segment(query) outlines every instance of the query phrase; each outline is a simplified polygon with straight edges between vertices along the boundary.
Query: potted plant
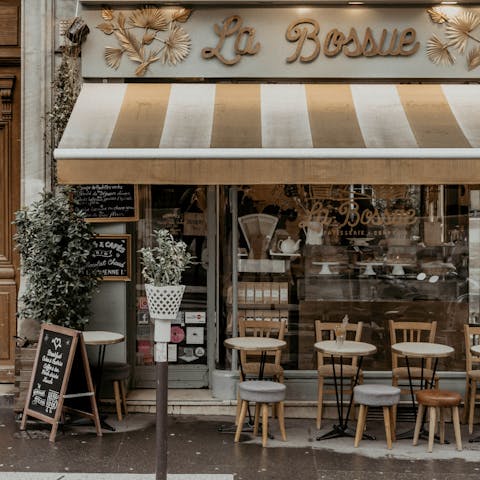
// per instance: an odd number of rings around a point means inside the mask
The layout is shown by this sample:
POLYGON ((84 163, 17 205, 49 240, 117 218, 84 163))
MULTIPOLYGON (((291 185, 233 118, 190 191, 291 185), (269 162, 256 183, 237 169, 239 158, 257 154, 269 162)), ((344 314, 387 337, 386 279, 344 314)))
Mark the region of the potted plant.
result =
MULTIPOLYGON (((83 330, 89 320, 91 300, 98 287, 98 272, 90 266, 89 259, 93 246, 94 233, 92 225, 87 223, 82 212, 74 208, 74 201, 68 189, 58 189, 54 192, 43 192, 39 200, 16 212, 15 218, 16 232, 14 239, 21 258, 21 268, 25 281, 25 288, 19 299, 18 316, 22 335, 31 342, 37 339, 40 324, 45 322, 79 330, 83 330)), ((32 368, 34 352, 24 352, 29 360, 17 359, 18 367, 32 368)), ((20 381, 29 377, 28 372, 22 372, 18 370, 20 381)), ((19 408, 23 408, 22 401, 22 386, 20 383, 19 408)))
POLYGON ((170 320, 174 319, 178 312, 185 288, 185 286, 180 284, 183 271, 192 263, 192 256, 187 250, 187 245, 182 241, 176 241, 167 229, 162 229, 152 232, 157 245, 153 247, 145 247, 139 250, 143 267, 142 274, 145 280, 145 287, 150 315, 152 319, 157 320, 155 327, 155 341, 170 342, 170 320))

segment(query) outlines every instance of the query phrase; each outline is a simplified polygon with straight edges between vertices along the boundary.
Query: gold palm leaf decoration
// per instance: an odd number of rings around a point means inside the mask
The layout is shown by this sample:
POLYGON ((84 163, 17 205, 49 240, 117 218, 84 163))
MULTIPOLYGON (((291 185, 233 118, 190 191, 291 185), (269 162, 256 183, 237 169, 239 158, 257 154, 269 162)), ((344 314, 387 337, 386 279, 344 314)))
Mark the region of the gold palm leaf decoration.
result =
POLYGON ((471 32, 477 28, 480 23, 480 16, 475 13, 470 11, 466 11, 460 15, 449 20, 446 30, 446 35, 449 40, 451 45, 459 50, 460 53, 464 53, 469 39, 472 38, 471 32))
POLYGON ((479 45, 473 45, 466 55, 466 64, 469 71, 474 69, 480 66, 480 37, 473 32, 480 26, 480 14, 469 10, 466 10, 454 17, 449 17, 438 8, 429 8, 427 12, 432 22, 445 25, 445 41, 440 38, 436 35, 432 36, 427 43, 426 49, 427 57, 434 63, 438 65, 449 66, 455 64, 455 58, 449 48, 456 48, 460 54, 465 54, 468 47, 469 41, 479 45))
POLYGON ((467 67, 469 71, 470 71, 480 66, 480 46, 478 46, 472 49, 471 49, 467 56, 467 67))
POLYGON ((159 8, 145 7, 147 8, 137 9, 131 14, 129 19, 129 23, 135 27, 143 28, 147 29, 147 28, 159 31, 163 31, 167 29, 168 23, 165 13, 159 8))
POLYGON ((170 27, 169 33, 167 38, 164 42, 164 47, 161 53, 161 60, 163 64, 175 65, 185 59, 188 55, 190 51, 191 41, 187 32, 181 27, 175 25, 170 27))
POLYGON ((144 60, 144 53, 143 48, 140 43, 133 34, 129 31, 125 29, 118 29, 114 32, 120 42, 124 50, 127 54, 130 59, 141 64, 144 60))
POLYGON ((180 8, 172 13, 171 21, 176 21, 181 23, 185 23, 191 15, 192 11, 191 9, 184 8, 180 8))
POLYGON ((186 23, 192 13, 192 9, 182 8, 165 8, 147 7, 133 10, 127 17, 121 12, 116 12, 108 7, 102 9, 101 16, 104 22, 97 25, 98 29, 107 35, 111 35, 117 39, 119 46, 115 47, 109 46, 105 47, 104 56, 106 64, 113 69, 118 69, 124 54, 137 65, 134 72, 135 76, 144 76, 150 65, 155 62, 159 61, 163 64, 176 65, 184 60, 190 54, 191 40, 189 34, 177 23, 186 23), (154 47, 156 41, 163 45, 158 49, 158 44, 154 47))
POLYGON ((121 48, 106 47, 105 49, 104 56, 106 62, 109 67, 115 69, 115 71, 119 67, 122 56, 123 56, 124 50, 121 48))
POLYGON ((111 21, 114 19, 114 15, 113 10, 112 10, 108 8, 104 8, 102 11, 101 15, 103 19, 107 21, 111 21))
POLYGON ((435 64, 440 65, 453 65, 455 62, 455 58, 448 49, 449 45, 443 42, 440 38, 434 35, 428 40, 426 50, 428 58, 435 64))
POLYGON ((446 14, 439 9, 434 7, 427 10, 427 12, 429 15, 432 21, 435 23, 441 24, 446 22, 450 19, 449 18, 446 14))

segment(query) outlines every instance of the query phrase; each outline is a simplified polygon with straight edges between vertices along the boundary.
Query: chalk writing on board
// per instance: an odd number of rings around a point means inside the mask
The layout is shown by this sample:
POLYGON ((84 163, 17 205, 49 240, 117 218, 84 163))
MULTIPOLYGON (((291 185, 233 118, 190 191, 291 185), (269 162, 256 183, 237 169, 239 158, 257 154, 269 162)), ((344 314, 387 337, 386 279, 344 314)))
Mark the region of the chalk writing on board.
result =
POLYGON ((40 346, 40 353, 38 362, 33 381, 33 386, 30 401, 30 407, 34 410, 44 414, 48 416, 55 415, 58 404, 62 383, 64 379, 66 365, 70 352, 72 338, 64 334, 45 330, 43 336, 40 346))
POLYGON ((85 213, 87 219, 91 221, 133 221, 137 219, 137 188, 135 185, 121 184, 94 184, 90 185, 77 185, 74 195, 76 203, 75 207, 85 213))
POLYGON ((106 236, 98 235, 94 240, 94 247, 90 261, 90 265, 101 272, 101 277, 105 279, 114 280, 112 279, 123 280, 130 278, 130 235, 118 235, 106 236))

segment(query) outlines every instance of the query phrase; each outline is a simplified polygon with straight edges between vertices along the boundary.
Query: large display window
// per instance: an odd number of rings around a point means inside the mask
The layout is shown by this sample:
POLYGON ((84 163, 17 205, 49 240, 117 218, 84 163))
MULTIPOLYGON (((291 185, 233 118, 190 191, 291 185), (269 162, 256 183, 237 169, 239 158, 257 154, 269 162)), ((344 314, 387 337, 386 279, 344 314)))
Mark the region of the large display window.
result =
MULTIPOLYGON (((340 322, 346 314, 352 324, 362 321, 364 325, 362 339, 377 346, 378 353, 365 360, 365 369, 379 371, 391 369, 389 320, 437 321, 436 341, 455 347, 455 355, 443 360, 438 368, 451 371, 464 370, 464 353, 463 324, 478 320, 478 290, 475 269, 469 267, 469 260, 476 245, 476 215, 469 206, 470 192, 465 186, 373 185, 252 185, 234 187, 235 195, 225 195, 225 199, 235 203, 222 224, 229 225, 220 243, 224 246, 223 324, 222 339, 234 335, 240 319, 277 321, 283 318, 287 323, 287 347, 283 353, 282 366, 287 370, 311 370, 316 368, 314 320, 340 322), (231 237, 238 238, 233 264, 229 266, 231 237)), ((229 352, 225 350, 226 367, 231 366, 229 352)))

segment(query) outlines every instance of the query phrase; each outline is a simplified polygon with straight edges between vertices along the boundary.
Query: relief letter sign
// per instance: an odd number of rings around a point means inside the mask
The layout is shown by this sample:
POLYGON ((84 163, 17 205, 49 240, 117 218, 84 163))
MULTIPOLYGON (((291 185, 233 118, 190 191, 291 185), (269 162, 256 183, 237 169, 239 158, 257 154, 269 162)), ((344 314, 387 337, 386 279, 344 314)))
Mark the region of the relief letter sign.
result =
POLYGON ((243 55, 255 55, 260 49, 260 43, 255 43, 255 29, 251 27, 242 27, 243 21, 239 15, 232 15, 224 20, 223 26, 214 25, 214 30, 219 38, 217 45, 213 48, 207 47, 202 50, 202 58, 207 59, 215 57, 225 65, 234 65, 238 63, 243 55), (233 49, 235 56, 230 59, 226 58, 221 52, 226 39, 235 35, 235 40, 233 49))

